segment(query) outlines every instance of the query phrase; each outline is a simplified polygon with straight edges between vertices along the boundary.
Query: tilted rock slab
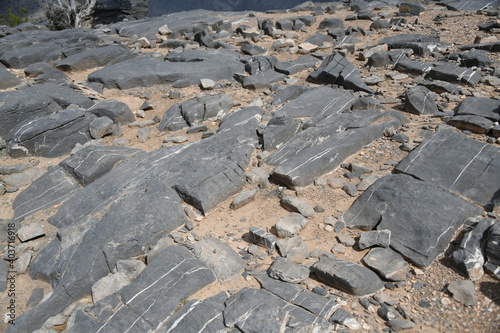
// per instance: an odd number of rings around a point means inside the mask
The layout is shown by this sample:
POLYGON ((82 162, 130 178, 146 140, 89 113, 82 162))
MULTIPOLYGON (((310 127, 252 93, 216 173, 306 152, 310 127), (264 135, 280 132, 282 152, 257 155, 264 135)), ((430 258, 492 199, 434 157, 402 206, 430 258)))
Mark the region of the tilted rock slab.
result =
POLYGON ((177 306, 185 299, 207 285, 215 281, 215 276, 213 272, 193 255, 190 251, 183 247, 174 245, 167 248, 146 267, 132 283, 109 296, 94 304, 86 313, 80 310, 77 314, 76 323, 70 330, 75 333, 82 332, 147 332, 157 328, 172 315, 177 306))
POLYGON ((384 177, 378 180, 356 200, 344 216, 344 220, 348 226, 369 230, 374 228, 391 231, 391 247, 416 265, 422 267, 428 267, 446 249, 454 234, 467 218, 482 213, 481 209, 458 196, 430 182, 421 181, 407 175, 398 174, 384 177))
POLYGON ((448 190, 459 193, 480 205, 490 209, 499 204, 500 193, 497 191, 500 187, 500 149, 490 144, 479 142, 469 138, 465 135, 452 130, 442 130, 437 132, 431 137, 427 139, 416 149, 411 152, 396 168, 396 172, 408 174, 448 190))
POLYGON ((193 144, 181 145, 140 155, 124 162, 76 193, 64 203, 56 214, 50 218, 49 222, 60 228, 56 239, 41 251, 31 265, 30 276, 51 282, 55 292, 47 301, 18 319, 16 329, 31 331, 39 327, 48 318, 59 313, 71 303, 89 294, 94 282, 108 274, 117 261, 144 254, 144 250, 153 245, 161 238, 187 221, 181 203, 183 199, 205 213, 214 207, 242 190, 246 183, 245 171, 257 140, 256 132, 257 122, 254 112, 244 112, 226 120, 231 126, 221 130, 211 137, 193 144), (231 124, 233 118, 238 120, 238 124, 231 124))

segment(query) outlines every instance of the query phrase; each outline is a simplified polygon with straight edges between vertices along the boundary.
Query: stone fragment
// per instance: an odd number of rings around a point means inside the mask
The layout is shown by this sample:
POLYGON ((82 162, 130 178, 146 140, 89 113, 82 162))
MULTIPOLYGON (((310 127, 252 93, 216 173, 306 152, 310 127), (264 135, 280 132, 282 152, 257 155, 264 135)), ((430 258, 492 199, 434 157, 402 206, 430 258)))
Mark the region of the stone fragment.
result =
POLYGON ((473 281, 479 280, 483 274, 483 266, 485 262, 482 249, 485 247, 490 227, 494 224, 494 220, 490 219, 482 219, 470 230, 465 234, 460 244, 458 249, 451 254, 450 259, 454 268, 464 274, 473 281))
POLYGON ((332 259, 326 256, 322 256, 319 261, 312 266, 312 269, 319 278, 333 287, 357 296, 363 296, 375 293, 384 287, 383 283, 375 273, 367 268, 358 265, 352 262, 332 259))
POLYGON ((255 227, 250 227, 249 230, 250 236, 253 242, 259 245, 272 249, 274 249, 276 245, 276 237, 271 234, 259 228, 255 227))
POLYGON ((340 308, 335 312, 329 320, 331 322, 333 322, 338 323, 347 327, 350 329, 355 330, 356 330, 362 327, 361 326, 357 320, 346 310, 342 308, 340 308))
POLYGON ((491 228, 486 245, 485 250, 486 255, 488 262, 499 267, 500 265, 500 223, 496 222, 491 228))
POLYGON ((92 138, 97 139, 101 138, 112 133, 113 129, 113 122, 110 118, 106 117, 100 117, 95 119, 90 123, 89 128, 92 138))
POLYGON ((260 167, 252 169, 246 174, 247 180, 247 182, 251 184, 257 184, 261 182, 263 180, 265 180, 269 178, 269 173, 266 169, 265 167, 260 167))
POLYGON ((270 277, 286 282, 293 283, 304 283, 308 279, 309 275, 309 269, 302 265, 297 264, 286 259, 287 258, 280 257, 274 261, 268 269, 267 272, 270 277))
POLYGON ((193 251, 196 257, 213 270, 219 281, 225 282, 239 277, 243 270, 246 264, 239 254, 227 244, 216 238, 207 238, 197 242, 193 246, 193 251))
POLYGON ((292 237, 296 235, 303 229, 304 229, 308 222, 306 218, 302 215, 297 213, 291 213, 290 215, 279 218, 275 226, 278 237, 284 238, 287 237, 292 237))
POLYGON ((86 111, 93 113, 99 117, 106 117, 110 119, 115 123, 121 125, 131 123, 135 120, 134 116, 128 105, 122 102, 114 100, 107 100, 105 101, 101 101, 95 104, 90 108, 86 111))
POLYGON ((116 292, 126 285, 130 284, 130 280, 125 274, 120 272, 120 273, 111 274, 102 278, 95 283, 92 287, 92 299, 94 303, 95 303, 116 292))
POLYGON ((431 95, 431 91, 426 88, 422 86, 417 86, 409 89, 405 92, 405 110, 411 113, 420 115, 435 114, 438 110, 437 106, 434 100, 431 95))
POLYGON ((236 210, 244 206, 254 200, 255 197, 257 193, 257 189, 253 189, 253 190, 244 191, 239 194, 232 202, 230 206, 230 208, 236 210))
POLYGON ((474 87, 481 79, 481 75, 474 71, 468 68, 460 67, 448 63, 446 64, 442 64, 434 67, 429 71, 428 76, 433 79, 446 81, 451 82, 458 82, 468 84, 474 87))
POLYGON ((387 324, 393 331, 398 332, 403 330, 410 329, 415 327, 415 323, 409 320, 399 319, 392 319, 387 322, 387 324))
POLYGON ((359 239, 358 244, 359 249, 363 250, 370 247, 377 246, 385 247, 389 247, 390 243, 391 235, 391 230, 374 230, 376 231, 362 232, 359 239))
POLYGON ((408 271, 408 265, 401 255, 389 248, 376 247, 369 252, 363 259, 363 262, 369 267, 375 271, 383 278, 390 281, 402 281, 406 280, 408 271))
POLYGON ((458 115, 447 121, 447 125, 448 124, 462 130, 469 131, 473 133, 481 134, 485 134, 489 132, 494 126, 494 122, 488 119, 481 116, 467 115, 458 115))
POLYGON ((21 242, 25 242, 41 237, 45 235, 45 232, 43 228, 40 224, 36 223, 31 223, 20 228, 17 232, 17 234, 21 242))
POLYGON ((474 285, 472 281, 468 280, 461 280, 450 283, 447 287, 448 291, 450 292, 455 300, 467 306, 473 306, 477 304, 477 300, 475 296, 474 285))
POLYGON ((303 263, 309 256, 309 252, 307 247, 299 236, 295 236, 289 238, 277 239, 276 246, 282 256, 286 257, 289 260, 296 263, 303 263))

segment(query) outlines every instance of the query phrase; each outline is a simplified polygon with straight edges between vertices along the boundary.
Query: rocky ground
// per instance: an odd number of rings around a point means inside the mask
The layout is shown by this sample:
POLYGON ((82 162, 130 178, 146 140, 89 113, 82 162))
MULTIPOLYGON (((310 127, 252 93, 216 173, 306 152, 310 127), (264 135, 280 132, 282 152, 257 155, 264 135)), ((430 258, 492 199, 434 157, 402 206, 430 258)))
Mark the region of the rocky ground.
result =
POLYGON ((10 332, 311 332, 353 331, 460 332, 499 332, 500 315, 499 198, 500 147, 500 56, 498 10, 482 9, 483 1, 412 2, 395 7, 396 1, 375 1, 367 3, 307 3, 293 10, 266 12, 189 12, 83 30, 48 32, 44 27, 27 24, 0 32, 0 136, 3 140, 0 170, 0 212, 4 261, 0 262, 0 273, 7 282, 0 300, 5 313, 1 328, 10 332))

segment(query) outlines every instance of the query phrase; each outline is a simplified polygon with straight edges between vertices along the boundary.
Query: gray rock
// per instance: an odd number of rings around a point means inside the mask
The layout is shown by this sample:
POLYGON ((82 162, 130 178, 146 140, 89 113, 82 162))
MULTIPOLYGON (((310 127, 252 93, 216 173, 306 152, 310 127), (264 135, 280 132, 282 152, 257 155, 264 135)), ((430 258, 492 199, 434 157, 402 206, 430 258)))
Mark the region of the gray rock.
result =
MULTIPOLYGON (((242 190, 246 182, 245 171, 254 148, 252 143, 256 138, 256 126, 254 122, 247 121, 223 130, 211 137, 192 144, 159 149, 125 161, 100 178, 82 189, 70 199, 66 201, 48 221, 59 228, 58 236, 40 252, 31 265, 30 274, 33 278, 41 278, 54 284, 54 292, 50 298, 27 314, 18 318, 22 330, 30 331, 50 317, 62 311, 75 300, 89 295, 92 285, 99 279, 109 274, 110 268, 115 267, 117 261, 143 255, 163 236, 186 223, 186 216, 181 205, 182 199, 208 211, 242 190), (115 231, 118 224, 121 232, 115 231)), ((144 313, 145 308, 135 313, 144 313)))
POLYGON ((66 84, 70 82, 70 78, 64 73, 61 70, 53 68, 39 76, 34 79, 34 81, 38 84, 50 83, 60 85, 66 84))
POLYGON ((263 246, 272 249, 274 249, 276 245, 276 237, 271 234, 259 228, 255 227, 250 227, 249 229, 249 233, 252 240, 255 244, 263 246))
POLYGON ((140 260, 132 259, 128 259, 130 260, 118 260, 116 264, 116 269, 117 273, 122 273, 126 275, 130 280, 134 280, 146 267, 146 265, 140 260))
POLYGON ((242 85, 244 88, 251 89, 261 89, 270 87, 271 84, 282 81, 286 78, 286 74, 279 73, 273 70, 268 70, 262 71, 254 75, 237 75, 236 78, 242 85))
POLYGON ((487 98, 471 97, 467 97, 466 99, 459 103, 455 109, 455 115, 471 115, 480 116, 488 119, 494 121, 500 121, 500 101, 495 99, 487 98))
POLYGON ((48 115, 44 115, 21 122, 11 130, 12 136, 7 149, 11 156, 15 156, 20 155, 19 149, 23 150, 26 154, 31 154, 46 157, 56 157, 70 153, 77 143, 82 144, 90 140, 91 136, 89 130, 90 123, 96 118, 93 114, 77 109, 72 109, 68 108, 48 115))
POLYGON ((276 246, 282 256, 286 257, 289 260, 296 263, 303 263, 309 256, 309 252, 307 247, 299 236, 295 236, 290 238, 278 239, 276 243, 276 246))
POLYGON ((124 125, 135 121, 135 117, 130 109, 127 104, 114 100, 107 100, 105 101, 101 101, 90 107, 87 111, 92 113, 99 117, 107 117, 111 119, 116 124, 124 125))
POLYGON ((133 53, 126 48, 114 45, 107 45, 98 48, 84 51, 70 56, 60 61, 56 65, 57 68, 64 71, 80 71, 114 64, 124 60, 129 59, 134 57, 133 53))
POLYGON ((425 11, 425 9, 420 2, 416 1, 414 2, 400 2, 399 5, 399 11, 400 15, 405 16, 411 16, 415 15, 417 16, 423 12, 425 11))
POLYGON ((92 299, 94 304, 98 302, 108 296, 118 291, 122 288, 130 283, 130 279, 122 271, 117 273, 108 275, 102 278, 95 283, 92 287, 92 299))
POLYGON ((396 168, 396 172, 409 174, 448 190, 456 192, 485 207, 493 207, 498 199, 500 184, 500 180, 497 176, 500 165, 499 149, 491 145, 473 140, 460 133, 450 130, 437 131, 433 136, 428 138, 416 149, 409 154, 396 168))
MULTIPOLYGON (((342 114, 319 115, 311 121, 312 125, 318 120, 316 126, 308 128, 300 133, 284 144, 268 158, 267 163, 276 166, 272 174, 273 178, 293 188, 304 186, 312 184, 314 180, 335 169, 349 157, 374 140, 383 136, 385 128, 390 127, 399 128, 406 120, 399 115, 392 112, 383 114, 373 110, 368 110, 342 114)), ((292 102, 296 102, 300 97, 292 102)), ((307 92, 303 95, 311 93, 307 92)))
POLYGON ((483 266, 485 262, 482 249, 485 247, 489 229, 494 224, 494 220, 490 219, 482 219, 470 230, 465 234, 460 244, 458 249, 451 254, 450 259, 454 268, 464 274, 470 279, 474 281, 479 280, 483 274, 483 266))
POLYGON ((6 89, 15 87, 21 84, 22 81, 13 74, 7 70, 2 68, 0 68, 0 89, 6 89))
POLYGON ((387 322, 387 324, 393 331, 398 332, 406 329, 410 329, 415 327, 415 323, 409 320, 399 319, 392 319, 387 322))
POLYGON ((358 195, 358 191, 356 185, 352 184, 347 184, 342 187, 342 188, 349 196, 354 197, 358 195))
POLYGON ((85 312, 80 312, 72 330, 74 332, 102 331, 107 332, 125 331, 129 328, 134 331, 156 330, 159 326, 176 308, 187 297, 214 281, 215 277, 211 270, 193 256, 187 249, 177 246, 170 246, 155 259, 154 263, 147 266, 132 283, 113 294, 96 303, 85 312))
POLYGON ((480 116, 468 115, 458 115, 447 121, 447 124, 455 127, 459 129, 469 131, 473 133, 481 134, 485 134, 489 132, 494 126, 494 122, 486 118, 480 116))
POLYGON ((333 328, 325 320, 297 306, 290 304, 268 292, 260 289, 245 288, 232 295, 226 302, 226 307, 223 313, 225 322, 228 327, 235 327, 240 330, 251 332, 278 332, 283 325, 287 328, 295 330, 312 331, 330 330, 333 328))
POLYGON ((366 176, 368 177, 364 177, 356 186, 357 190, 360 191, 364 191, 370 187, 368 186, 370 186, 377 181, 378 177, 374 176, 366 176))
POLYGON ((309 275, 309 268, 302 265, 297 264, 293 262, 289 261, 285 258, 280 257, 274 261, 268 269, 267 272, 270 277, 286 282, 293 283, 304 283, 308 279, 309 275))
POLYGON ((45 235, 45 232, 43 228, 40 224, 36 223, 31 223, 20 228, 17 232, 17 234, 21 242, 25 242, 41 237, 45 235))
POLYGON ((311 217, 312 218, 316 216, 316 214, 314 211, 313 207, 306 203, 303 199, 296 197, 287 196, 287 197, 282 198, 281 203, 282 206, 289 211, 294 212, 296 212, 307 218, 311 217))
POLYGON ((31 308, 38 305, 41 301, 43 299, 44 293, 44 289, 42 288, 34 288, 27 302, 26 306, 29 308, 31 308))
POLYGON ((99 117, 95 119, 89 124, 89 128, 90 134, 94 139, 98 139, 103 137, 112 133, 113 129, 113 120, 107 117, 99 117))
POLYGON ((350 247, 354 245, 355 244, 355 240, 352 238, 346 235, 339 235, 336 237, 339 243, 347 247, 350 247))
POLYGON ((436 93, 440 94, 445 92, 457 95, 462 89, 462 87, 445 81, 435 80, 431 81, 425 81, 418 84, 421 85, 436 93))
POLYGON ((61 166, 84 186, 88 185, 108 172, 116 165, 143 152, 142 150, 123 147, 111 146, 89 146, 82 149, 72 156, 62 161, 59 166, 61 166))
POLYGON ((246 174, 247 180, 247 182, 251 184, 257 184, 264 180, 267 180, 269 177, 269 173, 266 169, 265 167, 259 167, 257 168, 252 169, 246 174))
POLYGON ((351 89, 357 91, 363 91, 372 94, 375 92, 365 84, 362 80, 358 69, 351 64, 348 60, 337 52, 334 52, 333 54, 324 59, 324 60, 318 69, 309 75, 308 79, 316 83, 329 84, 337 84, 347 89, 351 89))
POLYGON ((363 258, 363 262, 369 267, 379 274, 383 279, 391 281, 402 281, 406 280, 408 271, 408 265, 401 255, 389 248, 382 248, 378 247, 373 249, 363 258))
POLYGON ((292 237, 299 233, 303 229, 304 229, 308 222, 306 218, 302 215, 297 213, 291 213, 290 215, 279 218, 275 226, 278 237, 284 238, 287 237, 292 237))
POLYGON ((35 181, 43 175, 43 170, 40 168, 35 167, 35 168, 28 169, 22 172, 9 175, 3 179, 3 183, 10 186, 15 187, 23 187, 30 184, 31 182, 35 181))
POLYGON ((265 272, 259 272, 255 274, 255 278, 259 281, 262 286, 262 288, 272 293, 285 301, 290 302, 302 292, 305 290, 302 286, 295 284, 291 283, 283 282, 277 279, 272 278, 265 272))
POLYGON ((0 290, 2 293, 7 289, 7 285, 6 280, 7 282, 8 273, 10 270, 9 264, 8 262, 4 260, 0 260, 0 278, 5 282, 0 283, 0 290))
POLYGON ((329 29, 327 30, 338 28, 344 29, 344 24, 341 18, 326 18, 319 23, 319 29, 329 29))
POLYGON ((203 333, 216 332, 221 332, 226 330, 222 313, 225 307, 225 302, 228 296, 226 292, 221 292, 221 293, 203 300, 194 300, 190 301, 177 312, 171 315, 166 322, 165 321, 157 331, 159 333, 169 333, 175 331, 179 332, 192 333, 205 332, 203 333))
POLYGON ((291 61, 281 62, 277 62, 275 65, 275 71, 288 75, 292 75, 298 73, 307 69, 315 67, 320 61, 319 59, 313 56, 309 55, 305 55, 291 61))
MULTIPOLYGON (((394 65, 394 69, 404 73, 412 74, 417 75, 425 75, 431 71, 434 68, 432 64, 425 62, 415 60, 411 60, 406 57, 404 57, 394 65)), ((440 79, 434 78, 438 81, 440 79)))
POLYGON ((500 246, 500 223, 497 222, 491 229, 488 238, 485 249, 486 256, 489 264, 490 263, 494 265, 500 266, 500 256, 499 252, 500 246))
POLYGON ((272 104, 273 105, 278 105, 286 102, 296 98, 303 94, 305 92, 314 89, 309 85, 292 85, 294 86, 289 86, 279 91, 273 99, 272 104))
POLYGON ((191 99, 179 104, 175 104, 166 111, 162 120, 158 126, 159 131, 173 131, 200 124, 205 121, 209 120, 222 118, 232 108, 234 104, 230 97, 226 95, 216 95, 212 96, 204 96, 191 99))
POLYGON ((417 265, 423 267, 429 266, 439 254, 443 252, 448 245, 454 233, 465 221, 469 217, 479 214, 481 210, 476 206, 430 182, 423 182, 406 175, 390 175, 380 179, 358 198, 344 216, 344 220, 348 226, 369 230, 374 228, 391 231, 391 247, 417 265), (381 211, 373 207, 385 207, 381 211))
POLYGON ((27 270, 34 254, 35 253, 31 250, 27 250, 20 255, 16 261, 16 270, 18 274, 24 274, 27 270))
POLYGON ((450 292, 455 300, 465 305, 469 306, 473 306, 477 304, 477 300, 475 296, 474 287, 474 283, 469 280, 461 280, 450 283, 447 287, 448 291, 450 292))
POLYGON ((432 68, 428 74, 429 77, 436 80, 441 80, 451 82, 458 82, 468 84, 474 87, 481 79, 481 75, 474 71, 470 69, 456 66, 452 64, 442 64, 432 68))
POLYGON ((278 148, 282 144, 292 137, 300 131, 301 125, 300 121, 293 118, 285 117, 273 117, 269 122, 267 127, 264 130, 263 136, 264 144, 264 149, 267 151, 272 151, 278 148))
POLYGON ((195 62, 189 61, 184 56, 188 57, 191 54, 186 51, 181 59, 172 58, 166 62, 156 58, 143 57, 133 58, 108 66, 89 74, 88 81, 102 83, 107 89, 128 89, 136 87, 148 87, 153 85, 171 83, 181 79, 185 80, 191 85, 197 85, 200 79, 205 78, 211 79, 215 81, 224 80, 234 81, 233 77, 234 73, 244 73, 244 65, 239 61, 236 53, 230 51, 218 50, 207 50, 205 58, 195 62), (235 53, 229 56, 226 52, 235 53), (180 60, 175 63, 171 60, 180 60))
POLYGON ((241 47, 241 51, 245 54, 253 56, 263 54, 265 54, 268 50, 263 47, 253 44, 243 44, 241 47))
POLYGON ((150 138, 151 134, 151 128, 147 127, 146 128, 142 128, 137 131, 137 135, 138 141, 143 143, 147 141, 150 138))
POLYGON ((393 50, 389 51, 377 52, 370 56, 368 60, 367 65, 371 67, 385 67, 391 65, 396 65, 400 61, 404 59, 408 59, 405 53, 401 50, 393 50))
POLYGON ((80 187, 77 181, 66 172, 64 171, 62 167, 58 166, 50 170, 35 181, 15 198, 13 204, 14 214, 14 218, 16 221, 20 221, 27 216, 47 207, 60 203, 73 195, 80 187))
MULTIPOLYGON (((20 173, 34 166, 37 163, 19 163, 17 164, 0 166, 0 175, 8 175, 16 173, 20 173)), ((5 148, 5 147, 6 146, 2 147, 5 148)))
POLYGON ((246 264, 239 254, 227 244, 216 238, 207 238, 197 242, 193 246, 193 251, 197 258, 203 262, 213 270, 218 280, 225 282, 239 277, 243 270, 246 264))
POLYGON ((232 202, 230 206, 232 210, 233 209, 236 210, 244 206, 254 200, 255 197, 257 193, 257 189, 253 189, 253 190, 244 191, 239 194, 236 197, 232 202))
POLYGON ((477 0, 472 2, 464 0, 456 0, 454 1, 448 2, 446 5, 448 10, 463 11, 475 11, 480 10, 490 5, 495 6, 495 1, 492 2, 487 0, 477 0))
POLYGON ((370 247, 377 246, 385 247, 389 247, 391 238, 391 230, 374 230, 376 231, 362 232, 359 239, 358 244, 359 249, 363 250, 370 247))
POLYGON ((437 106, 434 100, 431 95, 431 91, 426 88, 422 86, 417 86, 409 89, 405 92, 405 110, 411 113, 420 115, 435 114, 438 110, 437 106))
POLYGON ((331 322, 333 322, 338 323, 347 327, 353 330, 358 330, 361 326, 355 318, 346 310, 342 308, 340 308, 335 312, 329 320, 331 322))
POLYGON ((357 296, 363 296, 375 293, 383 288, 384 284, 374 272, 364 267, 348 261, 338 260, 332 259, 326 256, 322 256, 319 261, 312 266, 312 269, 316 276, 330 285, 335 288, 357 296))
POLYGON ((333 299, 326 298, 314 293, 307 290, 304 290, 291 300, 293 304, 305 309, 318 316, 327 319, 331 317, 335 310, 337 310, 340 306, 340 304, 335 302, 333 299))

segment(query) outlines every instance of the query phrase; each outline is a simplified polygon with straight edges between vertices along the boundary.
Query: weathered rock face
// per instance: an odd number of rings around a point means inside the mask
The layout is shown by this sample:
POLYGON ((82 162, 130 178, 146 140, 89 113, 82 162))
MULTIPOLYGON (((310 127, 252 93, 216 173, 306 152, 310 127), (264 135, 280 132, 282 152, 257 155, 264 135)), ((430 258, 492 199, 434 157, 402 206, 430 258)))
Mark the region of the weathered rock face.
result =
POLYGON ((122 21, 125 19, 133 19, 137 20, 146 18, 148 15, 148 0, 97 0, 92 15, 92 24, 108 24, 122 21))

